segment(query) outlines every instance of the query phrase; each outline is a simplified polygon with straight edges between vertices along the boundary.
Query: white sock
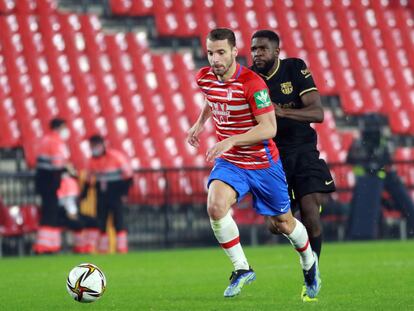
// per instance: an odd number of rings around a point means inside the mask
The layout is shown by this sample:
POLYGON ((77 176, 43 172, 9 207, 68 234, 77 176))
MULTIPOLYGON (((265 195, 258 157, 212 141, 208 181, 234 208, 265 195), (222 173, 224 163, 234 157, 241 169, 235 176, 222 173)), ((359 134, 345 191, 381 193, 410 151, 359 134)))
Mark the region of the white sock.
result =
POLYGON ((300 257, 300 262, 303 269, 307 271, 311 268, 315 261, 315 258, 310 245, 308 235, 305 227, 300 221, 295 218, 296 224, 294 229, 290 235, 284 235, 287 237, 298 253, 300 257))
POLYGON ((249 266, 243 250, 239 240, 239 231, 237 225, 233 219, 229 212, 226 216, 218 220, 210 219, 211 226, 215 235, 215 236, 225 252, 230 259, 233 264, 235 270, 243 269, 248 270, 249 266))

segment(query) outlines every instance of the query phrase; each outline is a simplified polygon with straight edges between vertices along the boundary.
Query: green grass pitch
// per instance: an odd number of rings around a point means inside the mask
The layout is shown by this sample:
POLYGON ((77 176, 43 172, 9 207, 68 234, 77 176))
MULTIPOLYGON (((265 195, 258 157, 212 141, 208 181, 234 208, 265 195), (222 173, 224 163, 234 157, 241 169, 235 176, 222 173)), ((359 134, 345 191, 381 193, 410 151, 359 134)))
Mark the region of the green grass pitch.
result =
POLYGON ((222 295, 227 284, 231 266, 223 251, 218 248, 137 252, 126 255, 102 255, 88 256, 66 255, 0 259, 0 310, 198 310, 374 310, 414 310, 414 241, 402 242, 386 242, 325 244, 320 264, 323 284, 318 303, 306 304, 302 303, 299 297, 302 281, 302 277, 297 256, 290 246, 285 244, 261 247, 246 247, 245 251, 251 264, 257 273, 257 279, 253 284, 246 286, 238 297, 225 299, 222 295), (72 267, 83 262, 90 262, 100 266, 108 278, 107 290, 100 300, 91 304, 81 304, 72 300, 66 291, 65 284, 67 275, 72 267))

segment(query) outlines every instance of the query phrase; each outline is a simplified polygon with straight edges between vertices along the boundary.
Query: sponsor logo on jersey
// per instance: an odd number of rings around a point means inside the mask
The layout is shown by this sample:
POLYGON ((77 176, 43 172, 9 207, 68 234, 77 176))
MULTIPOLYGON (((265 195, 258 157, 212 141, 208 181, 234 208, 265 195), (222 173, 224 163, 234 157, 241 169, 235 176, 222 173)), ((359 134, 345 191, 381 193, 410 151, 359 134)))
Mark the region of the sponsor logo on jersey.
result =
POLYGON ((301 70, 301 72, 304 76, 308 76, 306 75, 311 74, 309 69, 308 68, 304 68, 306 69, 301 70))
POLYGON ((285 108, 296 108, 297 104, 296 106, 295 102, 291 101, 291 102, 280 104, 279 105, 280 107, 285 108))
POLYGON ((227 123, 230 113, 227 108, 227 103, 212 103, 212 111, 218 121, 218 125, 219 124, 227 123))
POLYGON ((283 94, 288 95, 292 93, 293 89, 292 83, 289 81, 287 82, 279 84, 281 85, 281 90, 283 94))
POLYGON ((261 109, 267 107, 271 105, 271 101, 267 90, 265 89, 263 90, 261 90, 254 93, 254 97, 257 108, 257 109, 261 109))

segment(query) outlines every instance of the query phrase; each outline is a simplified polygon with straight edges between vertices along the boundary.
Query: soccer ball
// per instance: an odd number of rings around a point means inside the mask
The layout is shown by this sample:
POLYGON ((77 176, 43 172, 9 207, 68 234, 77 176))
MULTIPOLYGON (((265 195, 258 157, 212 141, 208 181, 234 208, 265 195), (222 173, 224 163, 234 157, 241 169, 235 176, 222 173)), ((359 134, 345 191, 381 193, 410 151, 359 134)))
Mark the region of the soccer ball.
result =
POLYGON ((106 280, 105 276, 101 270, 96 266, 90 263, 82 263, 71 270, 67 279, 66 287, 68 292, 76 301, 84 303, 88 303, 93 302, 97 300, 102 296, 105 291, 106 287, 106 280))

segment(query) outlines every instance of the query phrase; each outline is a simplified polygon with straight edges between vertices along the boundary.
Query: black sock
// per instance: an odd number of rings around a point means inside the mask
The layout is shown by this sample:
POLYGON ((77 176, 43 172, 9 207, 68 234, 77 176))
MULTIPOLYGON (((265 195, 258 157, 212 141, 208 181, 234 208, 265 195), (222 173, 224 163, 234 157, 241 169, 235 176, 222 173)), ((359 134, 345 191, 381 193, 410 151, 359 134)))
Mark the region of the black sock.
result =
POLYGON ((322 235, 320 235, 316 237, 309 237, 309 240, 313 251, 317 254, 318 258, 319 261, 321 252, 322 244, 322 235))

